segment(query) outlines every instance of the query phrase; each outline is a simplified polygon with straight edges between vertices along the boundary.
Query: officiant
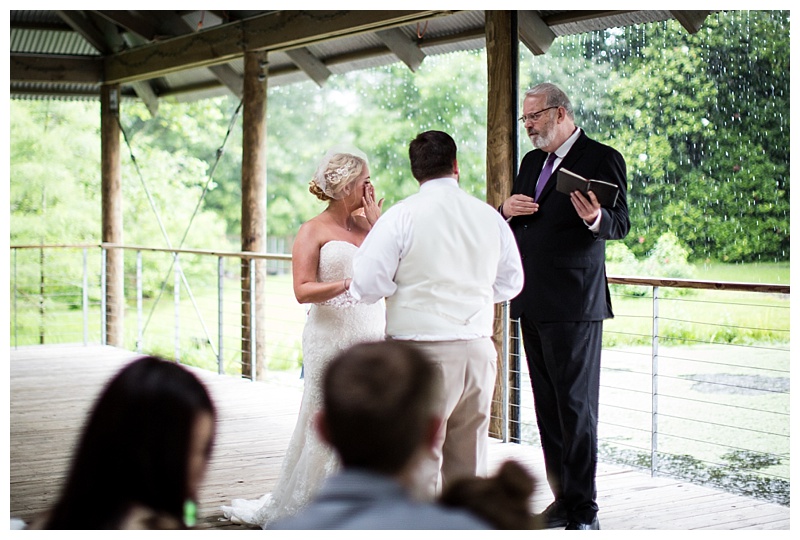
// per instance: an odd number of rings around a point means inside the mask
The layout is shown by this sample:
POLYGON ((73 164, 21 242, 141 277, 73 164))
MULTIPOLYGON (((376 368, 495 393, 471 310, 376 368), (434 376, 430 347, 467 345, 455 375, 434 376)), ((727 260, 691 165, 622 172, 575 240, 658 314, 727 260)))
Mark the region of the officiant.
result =
POLYGON ((522 291, 511 303, 511 317, 520 319, 523 344, 529 368, 548 481, 555 500, 540 515, 548 528, 599 530, 598 509, 596 498, 597 427, 603 320, 613 317, 605 267, 605 241, 625 238, 630 228, 627 201, 626 163, 619 151, 590 138, 575 123, 573 108, 567 95, 553 83, 542 83, 525 92, 521 121, 535 149, 524 156, 510 196, 498 209, 513 230, 523 261, 525 283, 522 291), (588 197, 576 191, 567 195, 556 190, 555 171, 564 168, 584 177, 612 183, 620 187, 616 205, 603 208, 592 191, 588 197))

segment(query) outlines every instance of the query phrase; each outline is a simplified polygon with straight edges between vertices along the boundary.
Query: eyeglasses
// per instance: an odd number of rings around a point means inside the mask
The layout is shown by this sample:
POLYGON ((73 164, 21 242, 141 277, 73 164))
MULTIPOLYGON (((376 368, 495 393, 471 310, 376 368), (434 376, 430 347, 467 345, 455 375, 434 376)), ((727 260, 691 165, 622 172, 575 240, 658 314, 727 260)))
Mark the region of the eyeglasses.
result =
POLYGON ((519 119, 520 122, 525 123, 529 120, 535 122, 539 120, 543 115, 547 111, 551 109, 558 108, 558 106, 553 106, 546 108, 536 112, 525 115, 522 115, 519 119))

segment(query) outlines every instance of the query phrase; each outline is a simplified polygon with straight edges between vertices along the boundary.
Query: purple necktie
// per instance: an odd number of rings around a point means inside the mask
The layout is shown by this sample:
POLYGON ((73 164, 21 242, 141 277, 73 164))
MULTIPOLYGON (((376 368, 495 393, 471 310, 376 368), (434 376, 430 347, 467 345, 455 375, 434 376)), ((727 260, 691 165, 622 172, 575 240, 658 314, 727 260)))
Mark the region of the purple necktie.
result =
POLYGON ((534 200, 538 202, 541 193, 544 187, 547 183, 552 173, 553 169, 553 165, 555 160, 557 156, 555 153, 551 153, 548 158, 539 176, 535 191, 535 196, 534 200))

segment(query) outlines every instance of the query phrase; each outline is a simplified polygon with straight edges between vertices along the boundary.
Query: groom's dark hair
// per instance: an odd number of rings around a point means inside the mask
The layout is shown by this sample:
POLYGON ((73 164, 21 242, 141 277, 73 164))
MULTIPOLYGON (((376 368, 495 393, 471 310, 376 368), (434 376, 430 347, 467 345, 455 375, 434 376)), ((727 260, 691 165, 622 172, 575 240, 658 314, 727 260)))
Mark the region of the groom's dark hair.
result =
POLYGON ((409 157, 413 176, 420 182, 452 174, 454 163, 457 157, 457 145, 450 135, 441 131, 431 130, 419 134, 409 145, 409 157))
POLYGON ((339 455, 345 467, 356 467, 386 474, 394 474, 401 471, 421 445, 425 444, 434 414, 434 406, 440 386, 438 372, 425 353, 416 346, 405 342, 386 341, 358 344, 342 352, 330 362, 323 379, 323 398, 324 416, 328 439, 339 455))

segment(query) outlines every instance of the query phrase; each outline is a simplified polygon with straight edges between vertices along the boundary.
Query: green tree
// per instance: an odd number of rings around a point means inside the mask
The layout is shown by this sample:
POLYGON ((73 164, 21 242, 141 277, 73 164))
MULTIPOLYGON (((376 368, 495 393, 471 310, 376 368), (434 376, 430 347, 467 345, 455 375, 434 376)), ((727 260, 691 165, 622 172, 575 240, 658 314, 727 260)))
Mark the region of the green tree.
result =
POLYGON ((632 225, 632 234, 625 242, 640 255, 650 250, 661 233, 672 230, 696 258, 716 258, 726 261, 787 260, 789 256, 788 218, 789 214, 788 164, 789 56, 788 12, 723 12, 709 17, 700 33, 686 34, 675 21, 645 26, 643 31, 631 30, 595 56, 595 61, 613 63, 620 76, 609 92, 615 106, 608 110, 605 137, 618 145, 628 161, 632 225), (610 54, 612 48, 626 49, 624 54, 610 54), (619 62, 608 61, 615 58, 625 58, 619 62))

